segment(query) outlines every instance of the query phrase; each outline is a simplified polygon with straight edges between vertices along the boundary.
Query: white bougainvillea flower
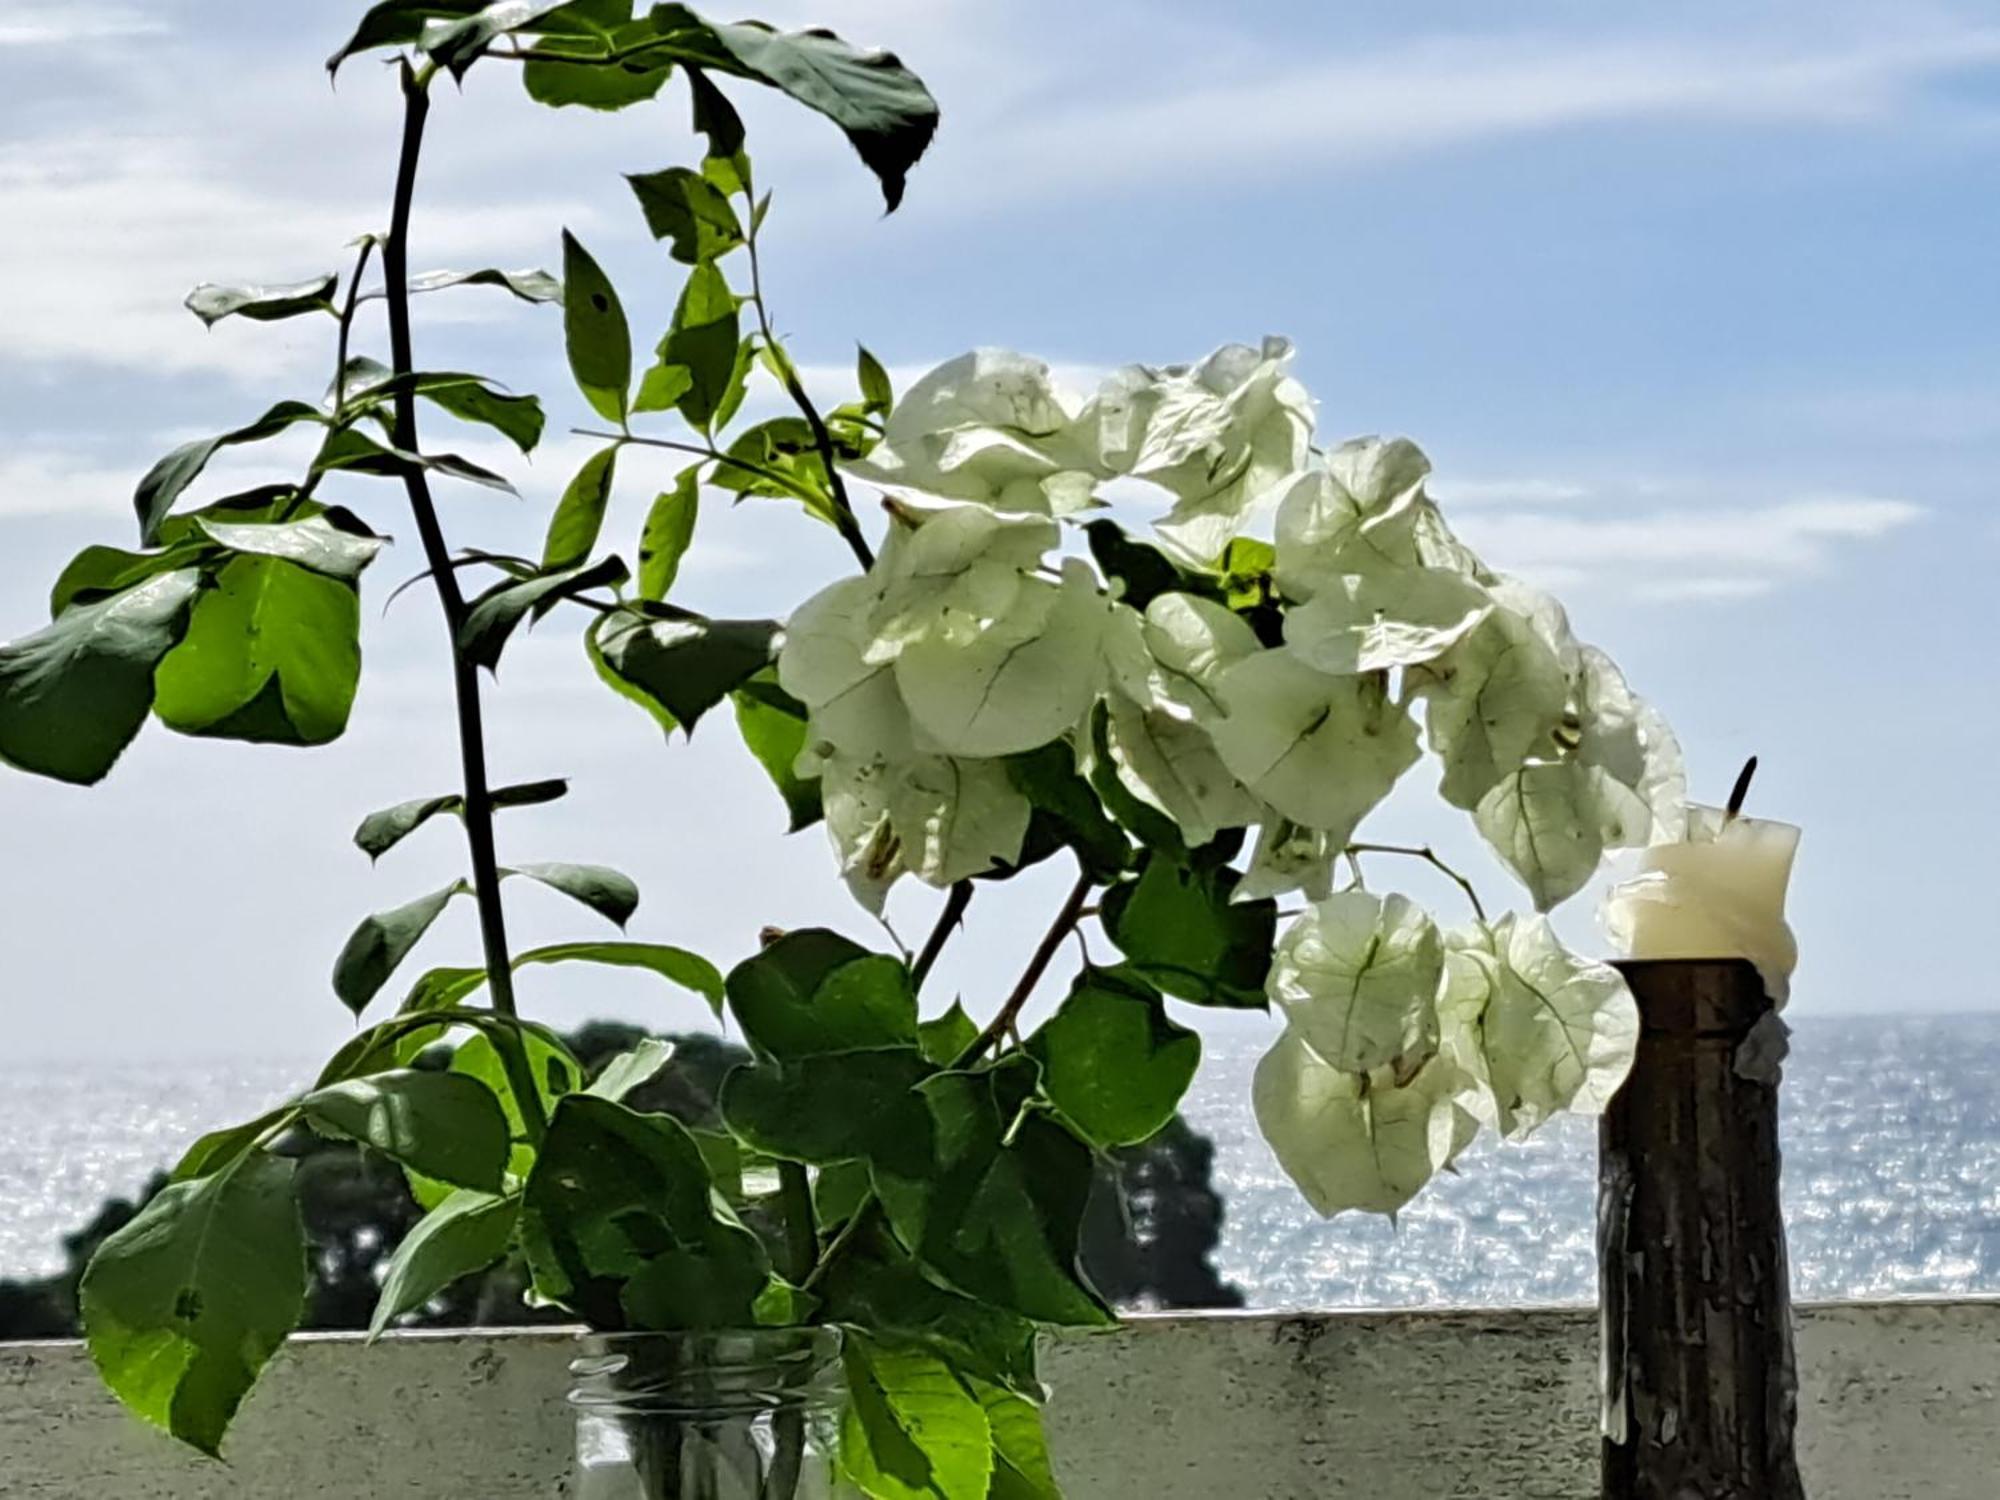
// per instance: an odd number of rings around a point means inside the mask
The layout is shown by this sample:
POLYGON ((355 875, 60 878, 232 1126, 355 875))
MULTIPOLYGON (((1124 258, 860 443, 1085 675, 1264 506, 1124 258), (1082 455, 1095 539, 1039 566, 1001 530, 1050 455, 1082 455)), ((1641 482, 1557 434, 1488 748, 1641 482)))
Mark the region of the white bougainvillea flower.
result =
POLYGON ((968 644, 1015 612, 1024 580, 1061 541, 1055 522, 1037 516, 1002 513, 974 505, 952 505, 933 509, 893 508, 890 532, 871 576, 879 595, 868 617, 864 660, 873 665, 893 661, 910 642, 934 638, 953 644, 968 644))
POLYGON ((1228 712, 1210 728, 1216 749, 1233 775, 1282 816, 1345 841, 1419 756, 1416 730, 1405 708, 1393 702, 1374 678, 1330 676, 1305 664, 1288 648, 1263 651, 1237 662, 1222 674, 1217 688, 1228 712))
POLYGON ((1288 610, 1284 636, 1296 655, 1309 665, 1328 674, 1343 675, 1390 670, 1435 660, 1470 635, 1495 607, 1486 591, 1459 574, 1429 569, 1400 569, 1371 574, 1347 574, 1331 580, 1307 602, 1288 610))
POLYGON ((1493 988, 1481 1022, 1487 1070, 1503 1133, 1523 1137, 1557 1113, 1601 1114, 1629 1073, 1638 1043, 1639 1019, 1636 1004, 1622 976, 1610 966, 1582 959, 1564 948, 1545 917, 1507 917, 1493 925, 1493 988))
POLYGON ((1498 961, 1492 931, 1482 922, 1444 932, 1444 976, 1437 1000, 1440 1052, 1456 1066, 1464 1083, 1458 1100, 1481 1124, 1499 1129, 1501 1123, 1498 1106, 1491 1089, 1491 1074, 1485 1051, 1484 1020, 1498 984, 1498 961))
POLYGON ((1192 722, 1212 721, 1224 711, 1216 689, 1223 670, 1263 649, 1253 629, 1243 618, 1219 603, 1174 591, 1155 596, 1142 616, 1124 605, 1117 606, 1107 631, 1106 654, 1113 684, 1141 706, 1192 722))
POLYGON ((1101 688, 1104 674, 1102 647, 1112 605, 1089 566, 1076 558, 1064 562, 1061 584, 1026 578, 1014 615, 1003 625, 964 645, 929 638, 910 644, 895 661, 896 682, 914 720, 942 752, 956 756, 995 757, 1028 751, 1049 743, 1084 721, 1101 688))
POLYGON ((1444 970, 1443 938, 1432 918, 1404 897, 1352 890, 1320 900, 1279 935, 1266 991, 1293 1027, 1329 1065, 1357 1073, 1393 1066, 1404 1075, 1436 1051, 1438 1031, 1436 1002, 1444 970))
POLYGON ((1621 784, 1632 789, 1653 815, 1650 843, 1673 842, 1685 837, 1687 826, 1687 780, 1682 749, 1661 713, 1632 693, 1621 671, 1602 651, 1585 645, 1582 649, 1575 699, 1579 727, 1578 758, 1601 767, 1621 784))
POLYGON ((1495 608, 1457 646, 1412 670, 1410 686, 1425 703, 1428 743, 1445 765, 1441 793, 1454 806, 1473 810, 1500 783, 1534 757, 1560 754, 1572 687, 1561 657, 1532 619, 1495 601, 1495 608))
MULTIPOLYGON (((1205 727, 1160 710, 1148 709, 1115 689, 1106 699, 1105 736, 1107 756, 1115 776, 1132 795, 1172 819, 1191 848, 1208 843, 1225 829, 1250 826, 1262 815, 1262 804, 1228 771, 1205 727)), ((1087 771, 1095 758, 1094 752, 1084 760, 1087 771)))
POLYGON ((815 768, 821 782, 825 821, 843 879, 858 905, 880 917, 889 890, 906 871, 901 845, 889 818, 889 769, 881 759, 832 755, 822 757, 815 768))
POLYGON ((1427 565, 1417 541, 1419 521, 1435 514, 1423 491, 1431 467, 1423 452, 1407 440, 1370 437, 1344 443, 1289 485, 1279 505, 1277 520, 1277 580, 1289 597, 1305 601, 1327 584, 1344 576, 1427 565))
POLYGON ((903 396, 886 423, 884 440, 865 460, 846 466, 855 476, 894 490, 975 502, 1003 510, 1059 517, 1090 506, 1100 477, 1077 423, 1077 404, 1059 389, 1046 363, 1007 351, 982 348, 952 360, 921 377, 903 396))
POLYGON ((1643 799, 1603 769, 1573 756, 1557 760, 1530 762, 1506 776, 1489 791, 1474 810, 1474 823, 1493 849, 1527 887, 1538 911, 1546 912, 1582 889, 1590 881, 1607 850, 1645 846, 1653 839, 1654 815, 1643 799))
POLYGON ((780 685, 809 708, 808 733, 794 770, 803 777, 818 775, 821 762, 838 752, 855 761, 898 762, 932 749, 917 731, 901 699, 891 664, 868 661, 870 620, 880 595, 872 579, 843 580, 816 594, 795 612, 787 627, 778 662, 780 685))
POLYGON ((1129 367, 1108 379, 1081 416, 1081 425, 1090 431, 1106 470, 1150 481, 1175 496, 1175 506, 1157 526, 1163 539, 1186 560, 1205 565, 1217 558, 1258 509, 1276 500, 1284 484, 1307 464, 1313 422, 1310 396, 1287 371, 1292 347, 1275 338, 1259 348, 1228 345, 1194 367, 1129 367))
POLYGON ((1230 897, 1234 903, 1265 899, 1296 891, 1313 901, 1324 901, 1331 895, 1335 863, 1344 850, 1344 842, 1322 831, 1306 828, 1267 810, 1245 873, 1230 897))
POLYGON ((1031 803, 1015 788, 1003 762, 930 756, 896 767, 888 795, 888 811, 905 866, 925 883, 940 888, 1019 860, 1032 811, 1031 803))
POLYGON ((1295 1028, 1288 1028, 1258 1066, 1253 1086, 1253 1104, 1260 1129, 1286 1173, 1317 1212, 1326 1218, 1350 1209, 1394 1215, 1469 1143, 1477 1124, 1454 1100, 1461 1084, 1448 1058, 1435 1057, 1399 1086, 1388 1076, 1357 1074, 1328 1064, 1295 1028))

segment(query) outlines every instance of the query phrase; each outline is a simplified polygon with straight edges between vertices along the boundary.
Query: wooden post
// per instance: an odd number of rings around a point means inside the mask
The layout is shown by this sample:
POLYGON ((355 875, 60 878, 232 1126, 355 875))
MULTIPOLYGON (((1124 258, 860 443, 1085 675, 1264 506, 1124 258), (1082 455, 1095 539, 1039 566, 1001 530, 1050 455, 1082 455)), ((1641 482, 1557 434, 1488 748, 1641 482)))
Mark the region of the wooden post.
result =
POLYGON ((1778 1072, 1784 1034, 1753 966, 1739 960, 1625 962, 1620 965, 1639 1003, 1641 1035, 1633 1072, 1602 1120, 1599 1195, 1600 1298, 1603 1315, 1603 1399, 1602 1494, 1605 1500, 1804 1500, 1795 1454, 1797 1388, 1792 1343, 1789 1278, 1779 1189, 1778 1072))

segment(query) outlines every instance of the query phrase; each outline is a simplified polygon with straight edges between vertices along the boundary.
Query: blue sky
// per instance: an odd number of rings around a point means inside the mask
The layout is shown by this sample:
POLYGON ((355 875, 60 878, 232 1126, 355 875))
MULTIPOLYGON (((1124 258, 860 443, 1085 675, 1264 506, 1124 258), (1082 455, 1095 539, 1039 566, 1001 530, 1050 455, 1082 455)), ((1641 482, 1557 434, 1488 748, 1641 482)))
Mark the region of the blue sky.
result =
MULTIPOLYGON (((767 241, 774 303, 798 354, 836 387, 857 337, 905 373, 977 344, 1009 344, 1079 368, 1196 358, 1218 342, 1290 335, 1329 441, 1369 431, 1408 433, 1430 450, 1447 512, 1495 563, 1549 585, 1682 731, 1698 786, 1718 797, 1746 753, 1764 757, 1760 810, 1807 826, 1793 912, 1802 943, 1799 1012, 1991 1007, 1982 951, 1993 830, 1992 487, 2000 466, 2000 308, 1992 270, 2000 203, 2000 26, 1955 4, 1184 4, 825 0, 762 12, 895 47, 933 83, 947 122, 894 218, 831 130, 770 100, 746 99, 762 176, 778 193, 767 241)), ((168 446, 321 387, 329 359, 318 324, 202 329, 177 304, 197 279, 300 279, 384 216, 396 116, 392 80, 364 59, 330 92, 319 66, 361 6, 166 0, 124 7, 0 1, 0 523, 0 637, 36 627, 47 582, 88 541, 131 542, 131 483, 168 446)), ((104 788, 80 793, 0 771, 0 889, 16 1050, 43 1057, 315 1053, 347 1030, 325 975, 353 920, 450 879, 459 851, 442 830, 373 869, 345 840, 363 811, 451 785, 453 754, 436 618, 415 594, 381 618, 388 585, 417 566, 405 554, 380 565, 369 610, 370 673, 349 739, 308 754, 187 742, 150 728, 104 788)), ((722 720, 675 748, 593 683, 569 633, 553 627, 509 659, 494 701, 500 775, 574 777, 572 801, 508 820, 509 856, 619 863, 649 892, 633 934, 740 957, 761 925, 837 920, 863 938, 818 835, 779 839, 779 811, 722 720)), ((676 287, 618 178, 692 157, 678 99, 613 119, 546 114, 497 66, 440 102, 417 238, 425 264, 553 263, 567 223, 612 267, 643 335, 662 324, 676 287)), ((844 565, 836 541, 787 513, 713 508, 687 575, 692 602, 729 613, 778 613, 844 565)), ((549 400, 556 433, 581 421, 551 318, 478 293, 423 305, 422 362, 484 371, 549 400)), ((982 901, 947 977, 988 1006, 1056 902, 1060 874, 982 901)), ((524 503, 454 493, 446 517, 456 543, 524 544, 586 447, 558 440, 523 475, 524 503)), ((528 997, 558 1020, 614 1010, 672 1028, 699 1012, 644 985, 550 975, 528 997)), ((1428 806, 1426 782, 1385 808, 1369 835, 1434 838, 1460 855, 1496 904, 1513 893, 1458 817, 1428 806)), ((525 893, 512 906, 525 940, 578 935, 569 910, 525 893)), ((631 469, 611 535, 629 543, 653 476, 631 469)), ((460 963, 477 950, 469 925, 446 925, 420 959, 460 963)), ((213 488, 290 469, 284 452, 231 460, 213 488)), ((343 497, 405 535, 393 490, 362 487, 343 497)), ((919 939, 930 897, 908 893, 891 916, 919 939)), ((1594 942, 1589 896, 1563 918, 1577 942, 1594 942)), ((1412 872, 1407 888, 1449 912, 1454 893, 1412 872)))

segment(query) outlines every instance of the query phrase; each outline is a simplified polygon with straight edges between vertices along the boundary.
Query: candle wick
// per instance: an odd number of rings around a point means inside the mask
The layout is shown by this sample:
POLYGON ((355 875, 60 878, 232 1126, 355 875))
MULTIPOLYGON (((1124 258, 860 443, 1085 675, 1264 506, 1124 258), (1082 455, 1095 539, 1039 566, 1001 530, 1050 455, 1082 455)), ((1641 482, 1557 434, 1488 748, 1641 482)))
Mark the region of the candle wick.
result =
POLYGON ((1738 817, 1745 802, 1753 779, 1758 767, 1758 758, 1753 755, 1746 762, 1736 780, 1726 806, 1725 821, 1733 821, 1738 817))

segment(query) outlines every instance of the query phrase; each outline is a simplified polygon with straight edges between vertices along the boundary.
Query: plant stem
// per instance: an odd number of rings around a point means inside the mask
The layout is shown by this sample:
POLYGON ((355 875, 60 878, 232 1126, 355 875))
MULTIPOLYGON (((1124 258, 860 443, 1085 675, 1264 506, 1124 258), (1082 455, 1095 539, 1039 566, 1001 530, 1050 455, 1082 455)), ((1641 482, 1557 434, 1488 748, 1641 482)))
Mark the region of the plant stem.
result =
POLYGON ((969 879, 952 885, 939 918, 912 969, 913 988, 920 993, 927 978, 950 938, 959 927, 975 893, 975 887, 969 879))
MULTIPOLYGON (((423 469, 410 463, 403 468, 404 484, 447 628, 452 661, 463 780, 463 810, 487 976, 495 1011, 511 1019, 517 1014, 494 834, 494 807, 487 771, 482 710, 476 665, 459 648, 459 634, 468 610, 423 469)), ((418 440, 410 302, 408 251, 410 223, 429 107, 428 70, 421 78, 405 59, 400 72, 405 118, 390 231, 382 246, 393 373, 396 379, 391 443, 400 453, 418 453, 418 440)), ((542 1105, 519 1035, 510 1031, 499 1049, 530 1137, 538 1143, 547 1126, 542 1105)))
POLYGON ((862 533, 838 465, 832 437, 822 417, 808 395, 789 358, 778 341, 770 322, 763 290, 754 207, 744 235, 752 278, 752 298, 767 348, 771 351, 787 392, 806 420, 827 476, 835 511, 835 524, 865 572, 873 567, 874 555, 862 533))
POLYGON ((1345 852, 1354 866, 1358 882, 1360 870, 1358 856, 1365 854, 1393 855, 1418 859, 1429 864, 1457 884, 1465 895, 1477 919, 1482 923, 1487 920, 1487 913, 1470 880, 1440 858, 1428 845, 1420 847, 1362 843, 1348 845, 1345 852))
POLYGON ((706 447, 672 440, 642 437, 627 433, 610 433, 599 430, 578 428, 571 430, 572 435, 631 445, 661 449, 703 457, 781 486, 795 497, 808 502, 821 502, 823 498, 777 471, 736 457, 711 446, 706 447))
POLYGON ((334 420, 338 422, 345 411, 347 375, 352 330, 360 299, 362 281, 377 244, 376 238, 371 235, 363 241, 357 258, 346 298, 339 319, 335 374, 332 388, 334 392, 334 420))
POLYGON ((1015 988, 993 1021, 952 1065, 960 1070, 974 1062, 1014 1027, 1022 1010, 1032 996, 1071 929, 1075 927, 1096 883, 1087 872, 1081 875, 1035 952, 1015 988))

